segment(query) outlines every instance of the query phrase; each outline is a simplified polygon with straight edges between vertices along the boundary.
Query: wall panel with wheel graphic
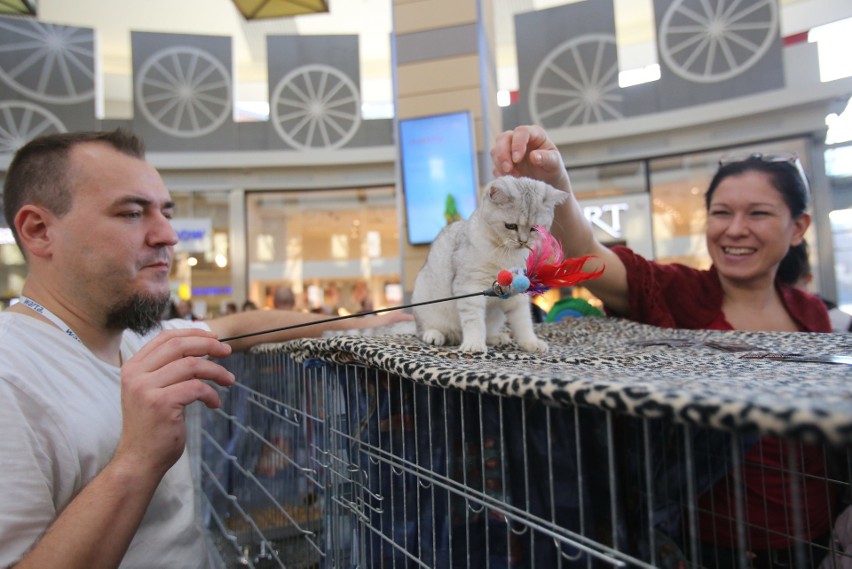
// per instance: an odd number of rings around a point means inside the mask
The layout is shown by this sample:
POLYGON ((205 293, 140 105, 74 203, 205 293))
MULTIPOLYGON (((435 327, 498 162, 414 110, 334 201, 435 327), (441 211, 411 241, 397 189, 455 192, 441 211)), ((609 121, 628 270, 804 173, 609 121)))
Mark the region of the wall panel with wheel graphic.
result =
POLYGON ((515 15, 520 97, 518 107, 509 125, 535 122, 551 129, 577 127, 711 103, 786 88, 785 65, 780 29, 778 0, 715 0, 653 0, 661 78, 656 82, 623 88, 618 83, 619 70, 612 0, 588 0, 584 2, 515 15))
POLYGON ((23 18, 0 17, 0 154, 10 154, 31 139, 39 135, 70 130, 95 128, 97 124, 95 113, 96 53, 95 33, 92 29, 51 24, 23 18))
POLYGON ((174 151, 234 150, 238 148, 236 128, 233 118, 234 84, 232 69, 231 37, 131 32, 133 70, 134 116, 132 123, 134 130, 145 138, 147 146, 152 150, 174 151))
POLYGON ((623 94, 618 84, 618 68, 613 5, 611 0, 588 0, 579 3, 517 15, 515 21, 519 79, 521 87, 519 117, 520 123, 533 122, 549 128, 560 128, 623 119, 623 94))
POLYGON ((300 151, 328 151, 346 147, 387 144, 392 141, 392 121, 362 121, 358 35, 314 36, 275 35, 267 36, 268 70, 270 111, 268 132, 270 149, 285 148, 300 151))
POLYGON ((720 0, 716 2, 701 0, 654 0, 654 7, 661 78, 656 84, 660 110, 665 110, 702 104, 782 88, 786 85, 783 59, 778 0, 752 0, 745 2, 734 0, 720 0))

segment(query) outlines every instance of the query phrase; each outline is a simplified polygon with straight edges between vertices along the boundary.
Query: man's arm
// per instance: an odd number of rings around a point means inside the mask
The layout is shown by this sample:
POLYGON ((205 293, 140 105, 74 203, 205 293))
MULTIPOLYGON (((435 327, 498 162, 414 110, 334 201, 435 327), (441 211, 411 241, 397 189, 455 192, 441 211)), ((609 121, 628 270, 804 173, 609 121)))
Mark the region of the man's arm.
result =
POLYGON ((191 329, 163 332, 125 363, 122 369, 122 433, 115 455, 108 465, 73 499, 51 525, 45 534, 14 568, 17 569, 40 569, 46 567, 60 567, 73 569, 110 568, 118 566, 139 526, 154 493, 162 478, 185 450, 186 432, 183 416, 185 406, 195 401, 202 401, 209 407, 218 407, 220 403, 216 391, 200 379, 212 381, 223 386, 233 384, 233 374, 205 357, 223 358, 232 351, 206 331, 191 329))
POLYGON ((385 326, 400 322, 411 321, 414 317, 401 311, 395 310, 372 316, 362 316, 327 322, 320 322, 334 317, 333 316, 284 310, 259 310, 230 315, 204 321, 219 338, 225 338, 291 326, 319 322, 314 325, 303 326, 295 329, 254 336, 228 342, 235 351, 244 351, 257 344, 281 342, 304 337, 317 337, 326 331, 341 331, 385 326))

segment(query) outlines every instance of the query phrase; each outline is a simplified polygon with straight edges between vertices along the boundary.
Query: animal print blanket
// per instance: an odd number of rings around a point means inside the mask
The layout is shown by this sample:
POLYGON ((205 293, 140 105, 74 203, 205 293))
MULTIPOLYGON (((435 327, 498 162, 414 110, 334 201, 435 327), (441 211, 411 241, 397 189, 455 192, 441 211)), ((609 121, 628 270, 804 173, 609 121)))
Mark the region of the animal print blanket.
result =
POLYGON ((254 351, 284 351, 298 361, 316 358, 332 363, 364 365, 428 385, 505 396, 534 398, 558 405, 587 405, 649 418, 667 417, 676 421, 732 430, 757 429, 764 434, 841 444, 852 443, 852 365, 741 357, 770 354, 852 355, 852 335, 663 329, 614 318, 583 318, 538 325, 537 334, 551 344, 546 354, 526 354, 513 344, 491 348, 487 354, 462 354, 453 347, 431 347, 412 335, 370 336, 338 336, 263 345, 254 351))

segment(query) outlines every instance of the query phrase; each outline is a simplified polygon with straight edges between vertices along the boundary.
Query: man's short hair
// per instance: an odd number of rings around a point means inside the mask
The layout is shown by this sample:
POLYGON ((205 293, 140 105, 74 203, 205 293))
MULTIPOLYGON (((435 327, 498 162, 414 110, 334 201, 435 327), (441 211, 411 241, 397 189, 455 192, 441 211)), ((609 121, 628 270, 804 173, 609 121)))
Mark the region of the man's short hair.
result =
POLYGON ((15 217, 24 205, 35 204, 60 217, 67 213, 72 206, 71 183, 68 174, 68 153, 74 146, 91 142, 103 142, 120 152, 133 157, 143 159, 145 155, 144 141, 132 132, 122 127, 111 131, 87 131, 51 134, 33 139, 16 152, 7 171, 3 189, 3 206, 5 219, 16 241, 23 252, 14 222, 15 217))

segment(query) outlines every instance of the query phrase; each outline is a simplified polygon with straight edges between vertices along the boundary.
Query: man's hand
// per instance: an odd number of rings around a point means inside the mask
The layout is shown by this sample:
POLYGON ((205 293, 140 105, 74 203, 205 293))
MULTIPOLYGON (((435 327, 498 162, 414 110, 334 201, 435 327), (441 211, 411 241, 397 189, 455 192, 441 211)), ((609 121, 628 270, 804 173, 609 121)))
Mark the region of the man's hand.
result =
POLYGON ((493 175, 498 176, 508 175, 529 177, 540 180, 564 191, 570 191, 570 184, 561 154, 542 128, 535 125, 520 126, 511 131, 503 132, 498 136, 490 153, 493 165, 493 175))
POLYGON ((176 462, 183 452, 186 440, 186 429, 184 421, 184 408, 195 401, 202 401, 210 408, 216 408, 221 404, 216 389, 202 381, 207 379, 221 386, 230 386, 234 381, 233 374, 207 358, 220 358, 231 354, 231 347, 218 341, 213 333, 195 328, 165 331, 157 336, 122 366, 121 395, 123 423, 121 436, 115 458, 129 461, 143 472, 161 476, 176 462))

